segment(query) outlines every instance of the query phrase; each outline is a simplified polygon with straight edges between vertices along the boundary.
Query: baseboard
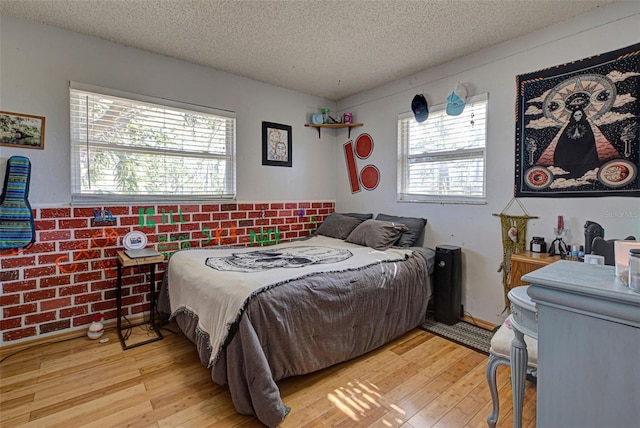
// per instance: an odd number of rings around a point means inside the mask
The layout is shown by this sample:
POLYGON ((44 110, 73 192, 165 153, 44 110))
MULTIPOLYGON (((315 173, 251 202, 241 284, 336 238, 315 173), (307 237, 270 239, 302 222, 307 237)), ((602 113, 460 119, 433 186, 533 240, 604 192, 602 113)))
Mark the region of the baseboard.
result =
MULTIPOLYGON (((2 359, 6 356, 35 346, 47 344, 75 338, 87 337, 87 333, 88 325, 85 327, 71 331, 62 332, 57 334, 48 335, 45 337, 40 337, 30 340, 22 341, 18 343, 4 345, 0 346, 0 359, 2 359)), ((117 319, 103 322, 105 330, 115 329, 117 324, 117 319)), ((145 320, 145 314, 140 314, 130 318, 131 323, 137 323, 145 320)))
POLYGON ((473 318, 467 315, 466 315, 462 317, 462 320, 468 323, 476 325, 487 330, 492 330, 494 329, 498 326, 494 324, 477 318, 473 318))

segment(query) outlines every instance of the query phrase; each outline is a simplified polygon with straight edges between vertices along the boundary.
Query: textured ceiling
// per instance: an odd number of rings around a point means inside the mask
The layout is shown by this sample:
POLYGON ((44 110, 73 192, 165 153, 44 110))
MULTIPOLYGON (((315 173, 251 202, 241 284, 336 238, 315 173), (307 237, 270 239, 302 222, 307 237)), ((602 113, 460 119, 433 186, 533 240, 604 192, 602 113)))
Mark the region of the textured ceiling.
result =
POLYGON ((614 1, 568 0, 418 0, 348 1, 294 0, 284 1, 236 0, 0 0, 0 12, 176 58, 193 63, 336 101, 348 96, 416 73, 420 71, 568 19, 614 1))

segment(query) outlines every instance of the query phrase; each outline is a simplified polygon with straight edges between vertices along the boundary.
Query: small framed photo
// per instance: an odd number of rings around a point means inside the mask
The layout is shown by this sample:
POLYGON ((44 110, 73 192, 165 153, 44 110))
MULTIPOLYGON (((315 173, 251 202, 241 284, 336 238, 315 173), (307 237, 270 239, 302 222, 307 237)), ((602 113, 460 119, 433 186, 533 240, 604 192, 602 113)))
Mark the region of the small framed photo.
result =
POLYGON ((292 167, 292 130, 291 126, 268 122, 262 122, 262 137, 263 141, 262 154, 262 165, 292 167))
POLYGON ((44 149, 45 117, 29 115, 25 114, 0 111, 0 145, 4 146, 37 149, 44 149))

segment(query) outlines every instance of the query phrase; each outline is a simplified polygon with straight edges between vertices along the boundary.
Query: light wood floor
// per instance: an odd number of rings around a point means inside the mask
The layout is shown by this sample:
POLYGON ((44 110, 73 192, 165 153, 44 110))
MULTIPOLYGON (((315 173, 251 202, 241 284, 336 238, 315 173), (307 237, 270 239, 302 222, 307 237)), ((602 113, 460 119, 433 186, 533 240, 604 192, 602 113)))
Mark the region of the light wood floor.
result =
MULTIPOLYGON (((49 345, 42 345, 11 356, 0 364, 0 426, 5 427, 70 427, 87 426, 104 427, 117 426, 140 427, 262 427, 255 418, 236 414, 227 389, 211 383, 209 370, 199 364, 194 347, 184 336, 165 333, 165 340, 122 351, 114 330, 104 333, 111 341, 103 344, 85 337, 49 345)), ((357 359, 308 375, 284 380, 279 383, 283 400, 292 410, 280 427, 286 428, 317 427, 398 427, 409 428, 442 427, 486 427, 486 419, 491 409, 490 395, 485 378, 486 356, 416 328, 390 344, 357 359)), ((499 427, 512 427, 512 408, 508 366, 498 369, 498 383, 501 406, 499 427)), ((535 427, 535 387, 527 382, 524 410, 524 427, 535 427)))

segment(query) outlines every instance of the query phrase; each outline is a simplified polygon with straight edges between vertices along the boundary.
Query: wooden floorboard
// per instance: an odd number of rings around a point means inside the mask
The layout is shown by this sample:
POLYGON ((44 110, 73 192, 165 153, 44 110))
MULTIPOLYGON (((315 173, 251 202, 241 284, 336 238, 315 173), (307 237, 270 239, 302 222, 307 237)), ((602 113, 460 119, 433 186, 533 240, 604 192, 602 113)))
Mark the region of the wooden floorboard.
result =
MULTIPOLYGON (((236 413, 227 388, 212 384, 210 370, 200 364, 195 348, 183 335, 166 332, 164 340, 123 351, 114 331, 110 330, 102 337, 110 339, 106 344, 83 337, 52 344, 40 344, 10 356, 0 364, 0 424, 3 428, 20 427, 155 427, 160 428, 187 427, 263 427, 257 419, 236 413)), ((491 399, 485 378, 486 356, 416 328, 396 340, 366 355, 321 371, 279 381, 283 401, 293 409, 282 424, 281 428, 324 427, 362 427, 441 428, 486 427, 486 419, 491 410, 491 399)), ((513 411, 508 367, 502 366, 498 368, 497 380, 501 407, 497 427, 511 427, 513 411)), ((536 387, 527 381, 522 426, 535 427, 536 387)), ((149 333, 139 330, 135 335, 144 337, 149 333)))

